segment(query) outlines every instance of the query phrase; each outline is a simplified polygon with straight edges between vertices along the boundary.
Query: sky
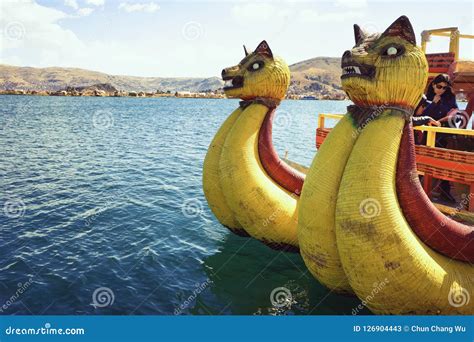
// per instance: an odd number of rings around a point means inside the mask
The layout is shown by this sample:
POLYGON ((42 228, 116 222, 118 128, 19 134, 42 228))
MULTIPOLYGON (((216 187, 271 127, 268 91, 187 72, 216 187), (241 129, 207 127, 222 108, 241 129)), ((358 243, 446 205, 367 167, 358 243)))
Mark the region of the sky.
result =
MULTIPOLYGON (((251 51, 265 38, 274 54, 282 57, 290 64, 318 56, 340 57, 345 50, 353 47, 353 24, 357 23, 368 31, 381 32, 401 15, 407 15, 411 19, 419 44, 421 31, 427 29, 457 26, 463 34, 473 34, 474 6, 472 1, 370 1, 366 0, 338 1, 206 1, 100 0, 0 0, 0 64, 40 67, 56 66, 84 68, 119 75, 166 77, 205 77, 218 76, 223 68, 236 64, 243 56, 243 43, 251 51)), ((449 38, 433 38, 429 44, 428 52, 448 51, 449 38)), ((474 59, 474 41, 462 40, 460 58, 474 59)))

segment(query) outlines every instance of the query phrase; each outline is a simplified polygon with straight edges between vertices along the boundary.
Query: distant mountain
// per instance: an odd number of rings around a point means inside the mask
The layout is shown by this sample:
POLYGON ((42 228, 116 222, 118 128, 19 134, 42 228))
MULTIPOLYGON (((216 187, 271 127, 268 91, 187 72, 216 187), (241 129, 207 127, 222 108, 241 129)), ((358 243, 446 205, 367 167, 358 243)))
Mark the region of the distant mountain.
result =
POLYGON ((104 73, 76 68, 69 68, 53 67, 43 68, 21 67, 6 65, 0 65, 0 90, 12 89, 57 91, 69 87, 85 87, 97 84, 109 84, 113 87, 119 90, 130 91, 135 91, 154 92, 158 90, 165 91, 182 91, 201 92, 207 90, 214 90, 222 87, 223 83, 218 77, 204 78, 179 78, 145 77, 110 75, 104 73))
POLYGON ((317 57, 291 65, 290 64, 291 79, 289 94, 334 93, 342 93, 340 78, 341 74, 340 58, 332 57, 317 57))
MULTIPOLYGON (((49 67, 45 68, 21 67, 6 65, 0 65, 0 90, 19 89, 25 90, 56 91, 68 88, 86 87, 98 84, 107 84, 121 91, 154 92, 158 90, 175 92, 179 91, 202 92, 208 90, 216 90, 222 88, 223 82, 219 77, 203 78, 191 78, 181 77, 177 78, 145 77, 111 75, 100 72, 76 68, 49 67)), ((340 59, 331 57, 318 57, 291 65, 291 81, 289 93, 298 95, 305 94, 327 94, 342 93, 340 83, 340 59)))

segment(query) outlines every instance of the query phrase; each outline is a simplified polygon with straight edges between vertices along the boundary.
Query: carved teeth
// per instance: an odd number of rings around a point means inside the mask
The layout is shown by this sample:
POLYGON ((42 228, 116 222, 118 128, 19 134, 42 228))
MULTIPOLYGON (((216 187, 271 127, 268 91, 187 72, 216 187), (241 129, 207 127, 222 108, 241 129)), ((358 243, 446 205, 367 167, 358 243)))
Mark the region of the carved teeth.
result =
POLYGON ((343 68, 343 75, 352 74, 361 74, 360 68, 356 66, 347 66, 343 68))
POLYGON ((232 87, 233 85, 233 79, 229 79, 231 80, 226 80, 224 84, 224 87, 232 87))

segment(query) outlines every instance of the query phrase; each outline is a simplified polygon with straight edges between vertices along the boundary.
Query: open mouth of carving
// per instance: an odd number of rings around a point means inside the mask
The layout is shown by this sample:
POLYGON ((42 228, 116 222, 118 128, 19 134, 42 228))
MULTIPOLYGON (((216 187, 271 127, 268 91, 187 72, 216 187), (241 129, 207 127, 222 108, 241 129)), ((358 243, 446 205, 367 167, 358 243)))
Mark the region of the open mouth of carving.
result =
POLYGON ((363 64, 352 61, 344 61, 341 63, 342 71, 341 79, 352 77, 362 77, 372 79, 375 75, 375 67, 371 65, 363 64))
POLYGON ((228 76, 227 77, 223 77, 224 82, 224 88, 223 86, 224 91, 227 90, 233 89, 240 88, 243 86, 243 80, 244 80, 242 76, 236 76, 232 77, 228 76))

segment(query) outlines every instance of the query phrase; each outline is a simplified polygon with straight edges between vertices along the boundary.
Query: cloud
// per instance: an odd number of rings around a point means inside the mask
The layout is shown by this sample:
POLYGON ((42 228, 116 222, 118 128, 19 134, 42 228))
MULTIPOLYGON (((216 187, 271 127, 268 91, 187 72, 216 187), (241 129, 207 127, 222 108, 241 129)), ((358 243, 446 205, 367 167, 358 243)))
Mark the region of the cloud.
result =
POLYGON ((350 20, 362 17, 364 14, 362 10, 352 11, 348 11, 328 12, 320 13, 315 10, 311 9, 302 9, 298 15, 300 21, 304 23, 337 23, 346 22, 350 20))
POLYGON ((336 5, 341 7, 356 8, 363 8, 367 6, 367 0, 337 0, 335 3, 336 5))
POLYGON ((1 63, 19 64, 20 60, 22 65, 54 65, 63 61, 68 56, 78 54, 84 49, 84 45, 72 31, 62 28, 58 23, 59 21, 69 17, 69 15, 59 10, 39 5, 35 2, 26 0, 19 2, 13 2, 2 8, 3 14, 0 18, 0 27, 10 28, 1 39, 2 48, 1 63), (35 56, 33 60, 31 56, 35 56))
MULTIPOLYGON (((94 10, 94 8, 89 7, 79 8, 79 6, 77 0, 65 0, 64 3, 65 5, 74 9, 79 17, 83 16, 87 16, 91 14, 94 10)), ((91 5, 98 6, 105 4, 105 0, 86 0, 86 3, 91 5)))
MULTIPOLYGON (((25 0, 9 3, 8 6, 2 6, 2 13, 0 20, 0 36, 1 53, 0 58, 0 64, 6 64, 22 66, 45 67, 57 66, 62 67, 74 67, 107 72, 116 74, 149 75, 150 70, 158 70, 163 61, 151 56, 158 56, 160 52, 158 47, 149 43, 148 39, 138 42, 135 49, 131 49, 129 42, 109 39, 105 41, 98 39, 82 40, 72 31, 61 25, 67 20, 81 20, 77 13, 69 14, 61 10, 40 5, 33 0, 25 0)), ((168 56, 167 64, 177 61, 181 62, 180 58, 190 63, 188 54, 183 53, 178 59, 173 55, 168 56)), ((87 10, 82 13, 87 14, 91 10, 87 10)))
POLYGON ((77 12, 78 15, 81 16, 87 16, 91 14, 94 10, 94 8, 86 7, 82 8, 80 8, 77 12))
POLYGON ((104 6, 105 2, 105 0, 86 0, 86 4, 92 5, 95 6, 104 6))
POLYGON ((145 3, 133 3, 122 2, 118 7, 118 8, 130 13, 131 12, 142 12, 153 13, 159 10, 160 8, 161 7, 157 4, 153 2, 145 3))
POLYGON ((252 3, 248 3, 235 5, 232 9, 232 16, 239 22, 245 22, 253 24, 259 24, 266 21, 271 21, 271 26, 276 26, 284 24, 288 24, 293 21, 305 23, 320 23, 343 22, 350 19, 363 16, 363 9, 365 0, 353 0, 350 4, 340 1, 335 5, 340 6, 350 6, 352 10, 330 11, 318 12, 314 7, 294 6, 290 3, 285 3, 285 6, 274 4, 268 2, 252 3))
POLYGON ((232 10, 232 14, 236 19, 241 21, 244 20, 251 22, 255 22, 270 21, 274 22, 276 21, 287 20, 292 12, 292 9, 287 7, 274 5, 270 3, 263 2, 261 3, 250 3, 240 4, 233 6, 232 10))
POLYGON ((72 8, 76 10, 79 8, 78 4, 76 0, 65 0, 64 3, 67 6, 72 8))

